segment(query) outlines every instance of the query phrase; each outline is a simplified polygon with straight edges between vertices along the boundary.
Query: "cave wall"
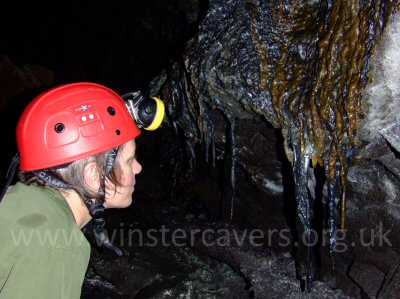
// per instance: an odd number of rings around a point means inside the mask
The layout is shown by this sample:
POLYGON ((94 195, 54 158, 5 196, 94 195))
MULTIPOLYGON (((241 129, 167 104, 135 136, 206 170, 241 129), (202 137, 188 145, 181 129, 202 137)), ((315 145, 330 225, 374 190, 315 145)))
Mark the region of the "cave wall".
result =
MULTIPOLYGON (((326 280, 355 296, 382 297, 394 291, 398 262, 393 267, 393 258, 398 259, 397 206, 399 202, 398 183, 398 95, 397 57, 398 1, 290 1, 273 2, 251 1, 210 1, 210 8, 195 37, 188 42, 182 62, 172 63, 161 90, 167 103, 168 124, 173 131, 185 139, 183 146, 189 163, 178 171, 192 173, 194 165, 207 163, 216 170, 203 174, 223 183, 215 198, 221 201, 219 215, 223 219, 266 229, 291 227, 294 240, 303 232, 312 241, 311 230, 327 234, 324 245, 317 244, 317 254, 313 256, 305 248, 296 249, 298 257, 307 265, 312 261, 313 269, 305 267, 302 275, 326 280), (366 233, 372 234, 381 244, 366 243, 366 233), (370 275, 375 277, 373 284, 366 278, 370 275), (346 250, 337 250, 342 245, 346 250)), ((201 199, 209 202, 208 193, 203 193, 201 199)), ((185 189, 185 184, 177 184, 177 188, 185 189)))

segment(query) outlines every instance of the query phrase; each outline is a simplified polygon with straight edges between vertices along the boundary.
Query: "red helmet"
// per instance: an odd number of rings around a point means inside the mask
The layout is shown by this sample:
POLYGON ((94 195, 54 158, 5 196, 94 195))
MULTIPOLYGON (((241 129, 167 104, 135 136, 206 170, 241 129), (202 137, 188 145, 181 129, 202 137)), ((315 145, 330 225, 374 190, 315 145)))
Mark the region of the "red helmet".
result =
POLYGON ((108 88, 98 84, 83 82, 63 85, 49 90, 36 97, 24 110, 17 125, 17 143, 20 154, 20 170, 29 171, 53 167, 68 163, 106 151, 123 144, 137 137, 141 133, 130 114, 123 99, 116 93, 108 88))

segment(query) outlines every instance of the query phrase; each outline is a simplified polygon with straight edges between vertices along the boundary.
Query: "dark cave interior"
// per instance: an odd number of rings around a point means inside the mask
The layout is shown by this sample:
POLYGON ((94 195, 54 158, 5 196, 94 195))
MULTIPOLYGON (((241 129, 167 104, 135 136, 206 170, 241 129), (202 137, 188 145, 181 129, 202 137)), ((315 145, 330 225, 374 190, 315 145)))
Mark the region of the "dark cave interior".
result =
MULTIPOLYGON (((198 20, 190 20, 190 11, 185 11, 185 6, 177 1, 156 1, 127 1, 120 3, 112 1, 77 1, 61 3, 27 2, 21 10, 18 3, 8 3, 1 13, 1 27, 2 39, 0 50, 15 65, 22 68, 27 65, 38 65, 51 71, 53 76, 50 82, 25 89, 19 86, 16 80, 9 86, 7 70, 2 75, 2 125, 8 129, 2 131, 2 140, 7 140, 2 149, 3 157, 12 157, 16 149, 14 131, 19 116, 22 110, 32 98, 50 87, 66 83, 83 81, 104 84, 121 94, 137 90, 146 91, 150 82, 160 71, 168 66, 169 62, 182 56, 186 42, 194 32, 198 20)), ((207 2, 200 1, 193 12, 197 16, 205 13, 207 2)), ((4 178, 9 162, 2 158, 1 167, 1 178, 4 178)))

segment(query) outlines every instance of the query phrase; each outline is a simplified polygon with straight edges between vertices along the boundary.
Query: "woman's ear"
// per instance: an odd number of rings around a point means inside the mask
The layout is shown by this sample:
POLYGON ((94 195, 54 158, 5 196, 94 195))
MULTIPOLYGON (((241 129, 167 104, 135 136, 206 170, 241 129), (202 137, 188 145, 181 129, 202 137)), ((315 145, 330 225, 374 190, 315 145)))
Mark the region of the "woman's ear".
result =
POLYGON ((100 185, 100 181, 97 163, 93 161, 85 165, 83 175, 84 173, 84 179, 86 184, 95 192, 99 191, 100 185))

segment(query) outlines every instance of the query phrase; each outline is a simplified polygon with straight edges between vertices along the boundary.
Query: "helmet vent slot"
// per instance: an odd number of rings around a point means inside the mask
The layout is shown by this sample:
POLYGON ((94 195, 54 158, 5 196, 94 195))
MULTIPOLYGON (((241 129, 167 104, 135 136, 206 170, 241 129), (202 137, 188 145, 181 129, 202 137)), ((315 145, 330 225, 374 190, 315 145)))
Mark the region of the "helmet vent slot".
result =
POLYGON ((114 116, 116 113, 115 109, 113 107, 109 106, 107 109, 108 113, 112 116, 114 116))
POLYGON ((62 133, 64 131, 65 127, 63 123, 57 123, 54 128, 57 133, 62 133))

